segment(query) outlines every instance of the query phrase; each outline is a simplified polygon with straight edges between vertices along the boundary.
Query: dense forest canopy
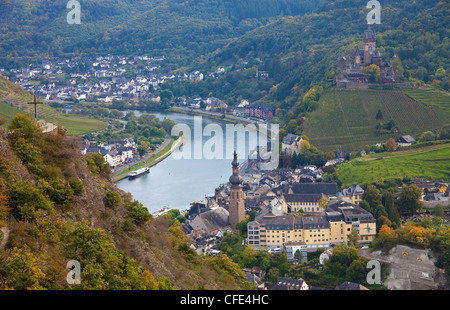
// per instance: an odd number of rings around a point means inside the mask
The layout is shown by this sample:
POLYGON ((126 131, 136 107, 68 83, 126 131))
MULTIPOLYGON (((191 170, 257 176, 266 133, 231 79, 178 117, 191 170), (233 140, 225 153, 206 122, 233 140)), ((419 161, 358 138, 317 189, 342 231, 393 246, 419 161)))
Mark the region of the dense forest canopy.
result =
POLYGON ((246 0, 242 1, 230 0, 183 1, 177 0, 102 0, 80 1, 81 11, 81 25, 71 25, 67 24, 67 15, 70 10, 66 8, 67 1, 36 0, 32 1, 18 0, 20 1, 1 1, 0 6, 0 55, 0 66, 8 67, 26 63, 43 57, 68 56, 82 53, 95 55, 108 53, 125 54, 165 54, 185 64, 189 63, 196 56, 210 52, 224 45, 226 41, 269 22, 269 18, 310 13, 320 2, 313 0, 291 0, 269 1, 246 0))

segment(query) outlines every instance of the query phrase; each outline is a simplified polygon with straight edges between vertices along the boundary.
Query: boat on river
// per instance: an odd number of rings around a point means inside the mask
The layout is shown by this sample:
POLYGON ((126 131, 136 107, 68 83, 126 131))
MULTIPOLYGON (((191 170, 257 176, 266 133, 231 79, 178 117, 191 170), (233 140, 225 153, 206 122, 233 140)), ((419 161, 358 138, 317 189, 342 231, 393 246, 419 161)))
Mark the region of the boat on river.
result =
POLYGON ((150 172, 150 168, 149 167, 145 167, 133 171, 128 174, 128 178, 131 179, 138 177, 142 175, 150 172))

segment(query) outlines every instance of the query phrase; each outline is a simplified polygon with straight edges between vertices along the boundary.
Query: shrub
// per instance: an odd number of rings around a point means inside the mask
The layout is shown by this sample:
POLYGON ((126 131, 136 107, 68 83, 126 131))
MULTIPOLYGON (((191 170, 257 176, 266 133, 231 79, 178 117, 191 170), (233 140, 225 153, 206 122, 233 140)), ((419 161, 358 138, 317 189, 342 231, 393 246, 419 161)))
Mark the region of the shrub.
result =
POLYGON ((70 182, 68 182, 73 191, 73 194, 76 196, 78 196, 82 194, 84 189, 83 183, 81 181, 74 179, 70 180, 68 181, 70 182))
POLYGON ((118 206, 121 201, 122 200, 120 195, 116 192, 112 191, 108 191, 106 194, 106 206, 112 208, 114 208, 118 206))
POLYGON ((35 187, 27 180, 23 181, 13 182, 8 185, 9 204, 12 209, 18 211, 19 218, 26 219, 21 217, 24 216, 28 217, 28 215, 33 214, 32 210, 43 209, 52 214, 54 211, 54 207, 53 203, 48 196, 44 195, 39 189, 35 187))
POLYGON ((144 223, 148 221, 152 216, 149 212, 147 208, 142 205, 143 204, 138 201, 134 200, 134 201, 128 204, 127 208, 129 212, 129 216, 135 223, 139 225, 144 223))

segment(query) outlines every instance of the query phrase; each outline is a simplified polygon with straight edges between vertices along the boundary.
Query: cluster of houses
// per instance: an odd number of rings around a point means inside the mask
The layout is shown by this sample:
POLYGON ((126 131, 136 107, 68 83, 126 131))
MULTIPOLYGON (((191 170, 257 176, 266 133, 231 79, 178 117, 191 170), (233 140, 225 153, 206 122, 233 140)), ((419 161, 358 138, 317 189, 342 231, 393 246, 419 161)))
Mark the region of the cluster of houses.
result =
MULTIPOLYGON (((297 246, 307 251, 347 241, 348 230, 355 226, 361 236, 361 242, 370 242, 375 234, 375 228, 376 222, 372 215, 358 206, 364 191, 359 185, 355 184, 342 191, 337 191, 337 183, 327 183, 321 182, 322 176, 321 170, 314 166, 307 166, 296 169, 288 169, 262 172, 253 164, 247 162, 241 166, 242 184, 245 200, 245 209, 247 216, 253 211, 257 213, 255 220, 259 224, 249 223, 248 231, 255 232, 256 228, 260 229, 262 225, 266 225, 264 230, 267 234, 270 225, 277 227, 291 227, 289 231, 279 228, 279 231, 285 230, 283 235, 276 235, 280 238, 267 238, 262 242, 255 243, 254 235, 250 234, 246 244, 257 247, 264 247, 273 251, 282 251, 296 253, 290 246, 297 246), (308 229, 305 227, 313 227, 320 230, 328 230, 321 233, 327 237, 305 239, 306 235, 293 233, 298 229, 308 229), (330 223, 335 221, 340 223, 339 229, 335 228, 336 237, 331 238, 330 223), (302 217, 290 216, 303 213, 302 217), (326 206, 321 205, 321 200, 326 202, 326 206), (347 232, 341 234, 341 229, 347 232), (268 220, 270 223, 261 224, 268 220)), ((186 234, 190 236, 196 249, 200 251, 207 252, 217 244, 224 232, 233 230, 229 221, 229 207, 231 198, 229 186, 224 185, 218 189, 213 197, 205 197, 201 200, 193 202, 189 210, 189 218, 183 227, 186 234)))
POLYGON ((99 144, 93 141, 84 140, 84 143, 80 150, 83 155, 87 156, 87 155, 96 153, 101 154, 107 163, 113 168, 126 163, 130 162, 139 156, 136 143, 133 138, 126 138, 122 140, 115 140, 108 143, 101 143, 99 144))
POLYGON ((215 97, 211 97, 204 99, 197 95, 196 95, 191 98, 184 96, 178 98, 178 105, 194 109, 200 109, 205 111, 216 112, 224 114, 232 114, 233 116, 240 117, 250 118, 267 121, 270 117, 274 116, 274 109, 270 105, 263 103, 259 102, 251 103, 247 100, 242 100, 236 107, 232 108, 228 106, 226 102, 222 100, 215 97))
POLYGON ((438 182, 432 181, 416 180, 411 183, 419 187, 422 191, 422 196, 423 206, 426 208, 432 208, 438 205, 440 205, 445 208, 450 206, 450 187, 448 183, 438 182))
MULTIPOLYGON (((141 99, 160 100, 152 94, 152 89, 158 88, 160 84, 170 81, 196 81, 204 79, 204 74, 198 71, 166 75, 153 72, 161 68, 161 63, 165 60, 164 56, 151 57, 147 56, 130 56, 132 57, 107 55, 94 58, 84 57, 80 59, 63 59, 43 60, 42 64, 19 69, 11 69, 7 78, 11 81, 20 85, 26 90, 31 91, 47 101, 66 101, 111 102, 115 99, 131 102, 141 99), (126 72, 134 72, 132 77, 126 72), (42 81, 38 86, 34 81, 42 81)), ((220 68, 209 75, 213 77, 217 77, 225 73, 225 68, 220 68)), ((6 70, 2 69, 0 74, 6 70)))
MULTIPOLYGON (((290 263, 307 262, 307 253, 321 249, 329 249, 336 244, 349 242, 349 234, 355 229, 360 237, 359 244, 370 243, 376 235, 376 221, 372 214, 358 206, 364 191, 357 183, 339 192, 336 184, 321 182, 321 170, 314 166, 308 166, 290 169, 271 171, 260 171, 257 166, 246 161, 240 168, 244 204, 246 216, 254 216, 254 220, 247 222, 247 234, 246 245, 259 249, 264 249, 275 255, 284 251, 290 263)), ((233 191, 229 184, 225 184, 217 189, 214 196, 192 202, 189 208, 189 217, 181 228, 192 241, 192 247, 199 253, 206 253, 210 255, 218 255, 217 246, 225 233, 235 231, 235 227, 230 226, 231 203, 233 191)), ((269 289, 310 289, 305 283, 301 284, 298 280, 280 278, 278 282, 271 285, 269 289)), ((248 279, 260 289, 267 289, 261 269, 256 267, 245 271, 248 279)), ((362 289, 356 287, 351 289, 362 289)))
MULTIPOLYGON (((161 98, 154 95, 153 90, 159 88, 161 84, 170 81, 180 82, 187 81, 193 82, 202 80, 207 76, 214 78, 218 78, 227 72, 223 66, 210 73, 204 73, 197 70, 188 73, 166 74, 159 74, 161 63, 165 60, 164 56, 151 57, 147 56, 131 56, 131 57, 107 55, 93 58, 88 57, 67 59, 67 58, 43 60, 41 64, 19 69, 12 69, 6 76, 9 80, 20 85, 24 89, 49 102, 93 102, 110 103, 114 100, 121 100, 132 103, 137 103, 143 99, 159 103, 161 98)), ((231 114, 238 116, 267 120, 274 115, 274 109, 269 105, 258 102, 250 104, 247 100, 243 100, 238 106, 232 109, 223 100, 213 97, 204 99, 199 96, 189 98, 184 96, 177 98, 178 105, 196 109, 231 114)), ((257 70, 256 79, 269 79, 269 73, 257 70)), ((0 70, 0 75, 5 72, 4 68, 0 70)))

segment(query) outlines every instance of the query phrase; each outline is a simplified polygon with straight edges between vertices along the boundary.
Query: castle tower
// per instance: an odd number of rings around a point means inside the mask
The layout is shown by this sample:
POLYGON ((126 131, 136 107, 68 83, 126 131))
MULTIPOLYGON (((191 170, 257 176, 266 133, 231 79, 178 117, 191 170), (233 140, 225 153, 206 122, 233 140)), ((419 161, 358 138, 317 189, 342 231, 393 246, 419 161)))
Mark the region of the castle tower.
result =
POLYGON ((245 219, 245 205, 244 203, 245 195, 242 188, 242 178, 239 174, 239 163, 237 159, 237 154, 234 150, 234 159, 232 163, 232 167, 233 175, 229 178, 230 184, 230 196, 231 198, 229 204, 229 221, 232 229, 235 229, 236 225, 245 219))
POLYGON ((368 65, 372 64, 372 58, 376 50, 376 36, 375 32, 371 29, 370 24, 368 28, 365 32, 364 35, 364 65, 368 65))

